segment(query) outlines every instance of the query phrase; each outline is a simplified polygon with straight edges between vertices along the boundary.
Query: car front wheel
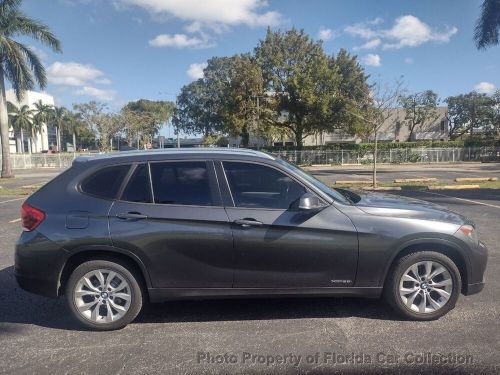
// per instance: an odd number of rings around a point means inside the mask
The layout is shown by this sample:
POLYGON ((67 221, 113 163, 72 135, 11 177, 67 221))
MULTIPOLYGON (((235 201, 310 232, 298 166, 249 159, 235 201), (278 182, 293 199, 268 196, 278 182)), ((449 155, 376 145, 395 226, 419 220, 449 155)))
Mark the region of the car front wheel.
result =
POLYGON ((461 290, 461 279, 459 270, 453 261, 441 253, 430 251, 424 251, 409 254, 397 260, 388 279, 385 289, 385 296, 389 303, 401 314, 405 317, 414 320, 434 320, 444 315, 454 308, 461 290))
POLYGON ((137 279, 131 271, 120 264, 106 260, 92 260, 79 265, 70 276, 66 289, 66 294, 69 306, 73 314, 85 327, 95 330, 112 330, 122 328, 135 319, 142 307, 143 301, 142 291, 137 279))

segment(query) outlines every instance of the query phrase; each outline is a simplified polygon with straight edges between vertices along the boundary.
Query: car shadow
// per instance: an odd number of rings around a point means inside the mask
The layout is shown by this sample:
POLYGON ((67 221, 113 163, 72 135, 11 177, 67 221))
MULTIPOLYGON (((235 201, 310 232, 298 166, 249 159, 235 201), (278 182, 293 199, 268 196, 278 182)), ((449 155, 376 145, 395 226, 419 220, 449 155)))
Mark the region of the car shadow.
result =
MULTIPOLYGON (((334 318, 356 317, 368 319, 387 320, 401 320, 382 300, 372 299, 350 298, 331 298, 320 297, 316 298, 269 298, 247 299, 188 300, 172 301, 155 304, 147 304, 134 323, 164 323, 262 320, 316 318, 334 318)), ((11 266, 0 270, 0 335, 13 334, 23 329, 22 325, 35 325, 48 328, 68 330, 85 330, 71 316, 64 298, 55 299, 47 298, 26 292, 18 286, 13 273, 14 267, 11 266)))

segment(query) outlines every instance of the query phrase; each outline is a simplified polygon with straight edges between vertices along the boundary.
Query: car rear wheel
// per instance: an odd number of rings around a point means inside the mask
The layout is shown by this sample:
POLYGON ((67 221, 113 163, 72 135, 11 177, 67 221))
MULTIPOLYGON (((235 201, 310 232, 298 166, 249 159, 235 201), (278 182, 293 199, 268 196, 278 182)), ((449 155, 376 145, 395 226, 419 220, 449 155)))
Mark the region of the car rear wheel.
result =
POLYGON ((386 299, 397 311, 405 317, 414 320, 434 320, 444 315, 454 308, 461 290, 461 279, 459 270, 453 261, 443 254, 431 251, 423 251, 409 254, 397 260, 388 278, 385 290, 386 299))
POLYGON ((95 330, 112 330, 122 328, 135 319, 142 307, 143 301, 143 294, 136 275, 121 264, 106 260, 93 260, 84 263, 77 267, 71 275, 67 283, 66 294, 69 306, 73 314, 85 327, 95 330))

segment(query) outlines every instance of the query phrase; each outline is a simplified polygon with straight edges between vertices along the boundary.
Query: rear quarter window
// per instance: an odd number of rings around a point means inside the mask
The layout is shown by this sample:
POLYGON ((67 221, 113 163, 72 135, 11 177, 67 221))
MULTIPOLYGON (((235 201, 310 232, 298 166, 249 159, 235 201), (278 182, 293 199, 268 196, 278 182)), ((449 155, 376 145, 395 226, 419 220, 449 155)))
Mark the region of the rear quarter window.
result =
POLYGON ((95 172, 81 183, 81 191, 87 194, 106 199, 115 199, 119 190, 126 175, 130 168, 130 165, 118 165, 103 168, 95 172))

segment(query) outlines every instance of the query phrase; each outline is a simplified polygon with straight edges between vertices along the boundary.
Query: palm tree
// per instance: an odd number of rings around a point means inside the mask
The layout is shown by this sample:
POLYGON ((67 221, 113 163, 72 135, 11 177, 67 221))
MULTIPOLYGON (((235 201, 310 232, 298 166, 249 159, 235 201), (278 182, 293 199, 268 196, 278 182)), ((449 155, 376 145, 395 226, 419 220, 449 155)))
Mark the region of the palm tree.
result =
POLYGON ((24 105, 19 108, 13 104, 9 102, 9 116, 11 125, 16 133, 20 133, 21 141, 21 149, 24 154, 24 130, 28 131, 32 128, 33 122, 33 112, 28 105, 24 105))
MULTIPOLYGON (((32 130, 32 136, 34 137, 35 134, 40 134, 43 130, 43 125, 48 125, 48 124, 52 117, 54 107, 51 105, 45 104, 40 100, 34 103, 34 114, 35 112, 32 130)), ((38 153, 38 150, 34 151, 38 153)))
POLYGON ((50 116, 54 126, 56 127, 57 143, 57 150, 62 152, 61 141, 61 135, 68 121, 68 110, 64 107, 59 107, 55 106, 51 112, 51 116, 50 116))
POLYGON ((5 89, 5 79, 10 82, 18 100, 21 100, 25 91, 34 89, 37 83, 42 89, 47 85, 46 72, 37 54, 30 48, 14 39, 20 36, 31 38, 48 46, 57 52, 61 51, 60 42, 46 25, 27 16, 20 8, 22 0, 0 0, 0 136, 2 147, 2 165, 1 178, 13 177, 9 145, 9 127, 7 103, 5 89))
POLYGON ((81 134, 85 127, 84 123, 78 114, 71 112, 68 111, 67 116, 66 129, 67 127, 68 132, 72 133, 73 141, 73 147, 75 153, 77 149, 76 142, 76 136, 81 134))
POLYGON ((484 0, 482 6, 481 15, 476 24, 475 29, 474 38, 478 49, 485 49, 490 46, 496 45, 499 43, 500 23, 500 0, 484 0))

